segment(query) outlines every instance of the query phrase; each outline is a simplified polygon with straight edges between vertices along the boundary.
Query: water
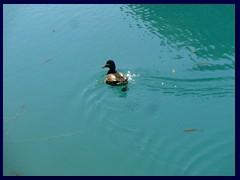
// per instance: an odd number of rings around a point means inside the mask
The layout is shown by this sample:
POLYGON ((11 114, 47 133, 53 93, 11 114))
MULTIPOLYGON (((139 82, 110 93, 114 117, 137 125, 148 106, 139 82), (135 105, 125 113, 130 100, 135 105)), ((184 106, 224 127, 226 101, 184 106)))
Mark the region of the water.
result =
POLYGON ((52 175, 168 175, 173 176, 235 175, 235 22, 235 5, 3 5, 4 36, 3 75, 3 169, 5 176, 52 175), (107 70, 101 68, 108 59, 114 59, 118 69, 129 77, 128 91, 124 92, 118 87, 112 87, 102 83, 107 70))

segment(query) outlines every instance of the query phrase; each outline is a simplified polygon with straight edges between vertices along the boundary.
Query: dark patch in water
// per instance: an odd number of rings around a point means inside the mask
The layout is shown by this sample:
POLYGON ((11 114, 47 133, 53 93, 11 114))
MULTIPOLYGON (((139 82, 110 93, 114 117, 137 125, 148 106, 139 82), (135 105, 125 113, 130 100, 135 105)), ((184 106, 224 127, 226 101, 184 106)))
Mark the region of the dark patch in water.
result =
POLYGON ((192 132, 203 131, 203 130, 192 128, 194 129, 185 129, 181 131, 183 132, 192 132))
POLYGON ((5 135, 8 135, 11 129, 13 128, 14 124, 16 124, 16 120, 23 115, 26 111, 25 103, 22 103, 17 113, 13 116, 9 117, 7 116, 3 118, 3 122, 5 123, 10 122, 14 123, 11 125, 11 127, 9 123, 9 125, 10 127, 7 129, 5 135))
POLYGON ((129 90, 129 88, 127 87, 125 87, 120 90, 124 92, 125 92, 129 90))
POLYGON ((41 63, 41 65, 47 64, 48 63, 52 61, 54 59, 50 58, 46 60, 41 63))
POLYGON ((11 172, 10 175, 15 176, 23 176, 22 173, 16 172, 11 172))

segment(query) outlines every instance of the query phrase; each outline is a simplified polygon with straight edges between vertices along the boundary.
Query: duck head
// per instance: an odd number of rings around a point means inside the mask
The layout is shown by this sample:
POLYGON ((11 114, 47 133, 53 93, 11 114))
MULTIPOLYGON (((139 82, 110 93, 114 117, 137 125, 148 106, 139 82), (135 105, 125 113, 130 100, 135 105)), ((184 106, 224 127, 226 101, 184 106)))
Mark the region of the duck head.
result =
POLYGON ((110 70, 108 71, 112 73, 116 72, 116 68, 115 64, 113 60, 108 60, 104 66, 101 68, 106 68, 107 66, 110 70))

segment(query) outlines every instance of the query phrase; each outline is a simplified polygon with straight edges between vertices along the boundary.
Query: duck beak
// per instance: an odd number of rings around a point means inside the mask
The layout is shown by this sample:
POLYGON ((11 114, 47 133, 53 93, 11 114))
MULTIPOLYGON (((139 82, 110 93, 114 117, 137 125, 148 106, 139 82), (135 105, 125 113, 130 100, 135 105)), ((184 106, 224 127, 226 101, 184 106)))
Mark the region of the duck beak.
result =
POLYGON ((110 67, 109 66, 109 64, 105 64, 102 68, 110 67))

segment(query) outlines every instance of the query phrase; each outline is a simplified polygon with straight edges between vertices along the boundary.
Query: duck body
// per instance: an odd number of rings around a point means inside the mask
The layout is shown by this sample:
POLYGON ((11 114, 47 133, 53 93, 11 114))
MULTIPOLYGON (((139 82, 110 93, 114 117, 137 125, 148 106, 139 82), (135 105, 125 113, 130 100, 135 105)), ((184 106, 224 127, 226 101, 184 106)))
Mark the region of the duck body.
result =
POLYGON ((125 85, 128 83, 128 79, 123 73, 116 71, 116 67, 114 61, 112 60, 108 60, 107 63, 101 68, 105 68, 108 67, 110 69, 107 74, 104 81, 107 85, 108 84, 116 86, 120 86, 125 85))
POLYGON ((116 73, 110 73, 106 75, 104 82, 107 84, 114 85, 118 86, 125 85, 128 83, 127 78, 123 73, 119 72, 114 72, 116 73))

